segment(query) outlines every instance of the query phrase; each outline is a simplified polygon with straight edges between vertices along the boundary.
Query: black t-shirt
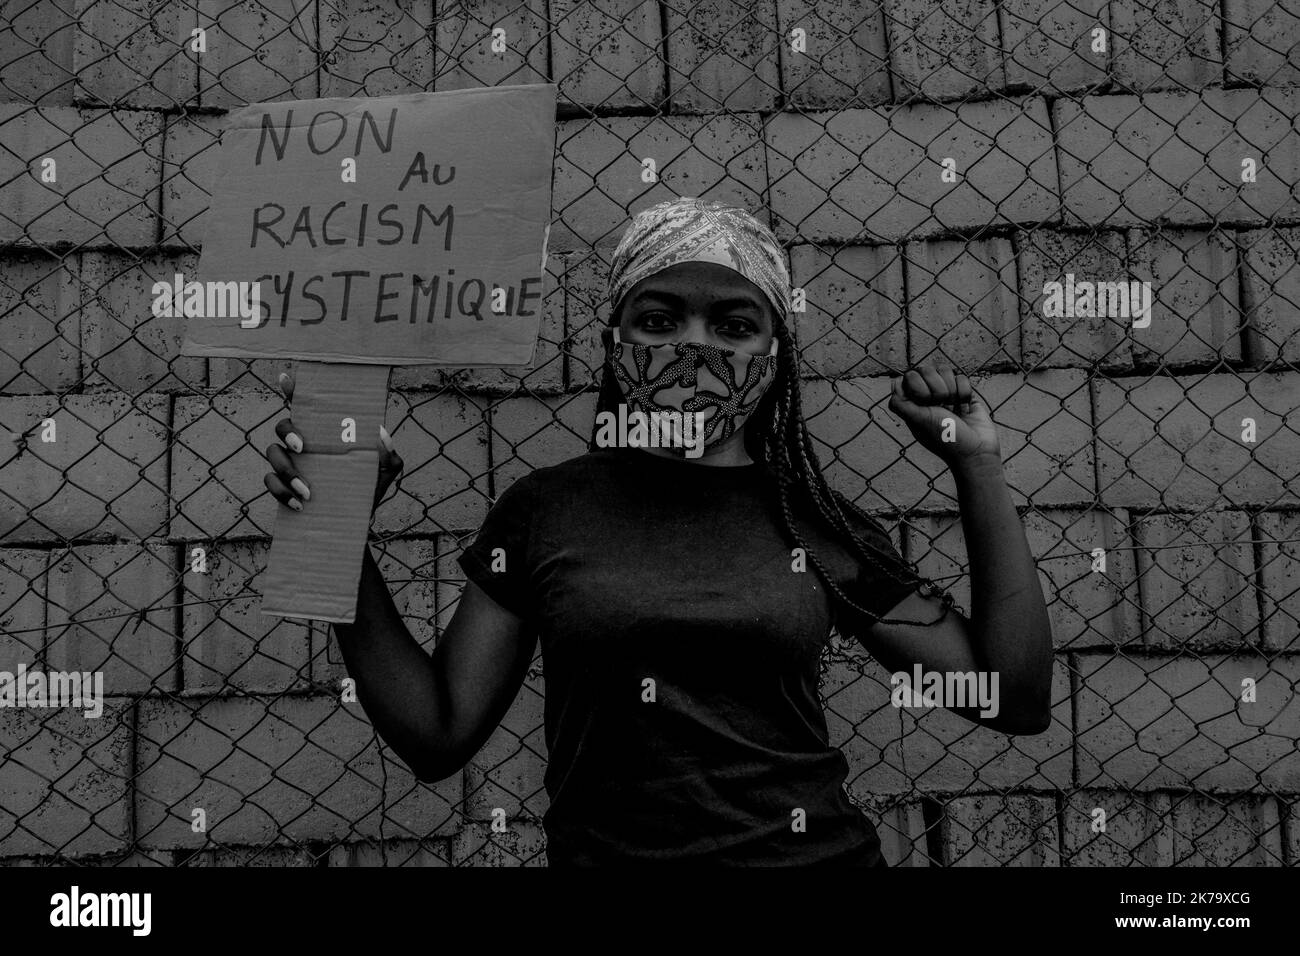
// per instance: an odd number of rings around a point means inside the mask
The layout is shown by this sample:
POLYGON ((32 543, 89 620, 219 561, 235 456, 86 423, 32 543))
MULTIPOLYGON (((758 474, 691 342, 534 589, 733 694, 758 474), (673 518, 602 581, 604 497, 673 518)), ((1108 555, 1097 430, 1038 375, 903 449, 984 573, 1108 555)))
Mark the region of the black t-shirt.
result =
MULTIPOLYGON (((783 535, 774 480, 764 464, 724 467, 663 457, 638 449, 598 450, 520 478, 501 495, 459 563, 493 600, 537 627, 543 656, 549 809, 543 816, 550 865, 683 860, 752 865, 782 865, 833 862, 880 865, 876 831, 842 790, 849 764, 831 745, 817 689, 821 654, 834 621, 827 591, 810 560, 804 573, 792 571, 792 546, 783 535), (504 557, 504 570, 493 571, 494 559, 504 557)), ((825 533, 801 518, 802 538, 834 576, 868 611, 885 616, 917 583, 879 528, 859 523, 855 530, 894 557, 910 585, 857 562, 825 533)))

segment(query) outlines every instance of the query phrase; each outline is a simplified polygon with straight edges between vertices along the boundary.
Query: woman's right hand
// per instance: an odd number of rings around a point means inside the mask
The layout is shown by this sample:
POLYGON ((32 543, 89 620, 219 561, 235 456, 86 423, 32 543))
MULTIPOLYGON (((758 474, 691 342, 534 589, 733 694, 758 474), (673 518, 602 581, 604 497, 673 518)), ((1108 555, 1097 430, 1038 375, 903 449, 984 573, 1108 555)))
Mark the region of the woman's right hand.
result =
MULTIPOLYGON (((273 470, 264 474, 264 484, 276 500, 296 510, 302 511, 303 501, 310 501, 311 493, 309 486, 297 471, 293 456, 303 450, 302 438, 295 428, 289 416, 277 421, 275 432, 284 444, 271 444, 266 450, 265 455, 273 470)), ((385 428, 380 425, 378 446, 379 460, 378 480, 372 504, 372 513, 403 468, 403 461, 394 448, 392 441, 385 428)), ((292 400, 294 380, 286 373, 280 373, 280 386, 286 398, 292 400)))

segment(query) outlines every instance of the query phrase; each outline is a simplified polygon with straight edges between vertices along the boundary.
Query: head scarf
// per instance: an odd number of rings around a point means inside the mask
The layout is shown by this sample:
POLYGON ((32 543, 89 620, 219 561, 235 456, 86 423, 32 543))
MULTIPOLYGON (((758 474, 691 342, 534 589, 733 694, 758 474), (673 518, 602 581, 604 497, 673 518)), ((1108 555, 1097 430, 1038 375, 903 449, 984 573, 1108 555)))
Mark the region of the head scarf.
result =
POLYGON ((654 205, 637 214, 620 240, 613 257, 608 288, 612 321, 622 297, 639 281, 673 265, 688 261, 714 262, 729 267, 754 283, 772 304, 783 323, 789 314, 790 281, 782 249, 769 229, 743 209, 715 201, 684 197, 654 205))

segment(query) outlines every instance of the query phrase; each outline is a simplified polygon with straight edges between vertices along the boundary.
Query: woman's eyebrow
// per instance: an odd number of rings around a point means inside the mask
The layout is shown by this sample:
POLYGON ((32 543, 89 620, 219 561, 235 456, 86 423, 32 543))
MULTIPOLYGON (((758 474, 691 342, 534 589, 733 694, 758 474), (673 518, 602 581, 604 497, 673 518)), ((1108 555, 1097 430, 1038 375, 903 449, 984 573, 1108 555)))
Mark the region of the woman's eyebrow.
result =
MULTIPOLYGON (((733 297, 712 302, 712 310, 717 311, 726 309, 745 308, 761 311, 761 307, 752 298, 744 297, 733 297)), ((680 297, 671 293, 647 290, 640 293, 632 300, 634 304, 648 298, 662 300, 678 308, 682 307, 684 300, 680 297)))

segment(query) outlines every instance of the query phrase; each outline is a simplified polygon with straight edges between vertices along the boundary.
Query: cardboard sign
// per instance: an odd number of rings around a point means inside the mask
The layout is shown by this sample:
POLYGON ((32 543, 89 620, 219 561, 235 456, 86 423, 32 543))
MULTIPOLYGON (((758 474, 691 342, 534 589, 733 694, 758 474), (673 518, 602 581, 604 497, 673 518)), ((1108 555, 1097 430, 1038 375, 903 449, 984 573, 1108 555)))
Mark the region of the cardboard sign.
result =
POLYGON ((174 302, 188 319, 182 354, 246 358, 282 357, 380 365, 514 366, 531 364, 540 328, 550 212, 557 87, 553 83, 371 98, 337 98, 256 104, 234 111, 222 136, 214 192, 206 220, 195 297, 201 317, 191 306, 190 288, 177 288, 174 302), (246 292, 257 282, 256 304, 246 292))
POLYGON ((296 368, 291 418, 304 443, 303 453, 293 454, 293 462, 312 493, 300 512, 281 505, 278 510, 263 588, 262 614, 348 623, 354 621, 362 561, 378 474, 378 429, 384 420, 390 367, 302 362, 296 368))

